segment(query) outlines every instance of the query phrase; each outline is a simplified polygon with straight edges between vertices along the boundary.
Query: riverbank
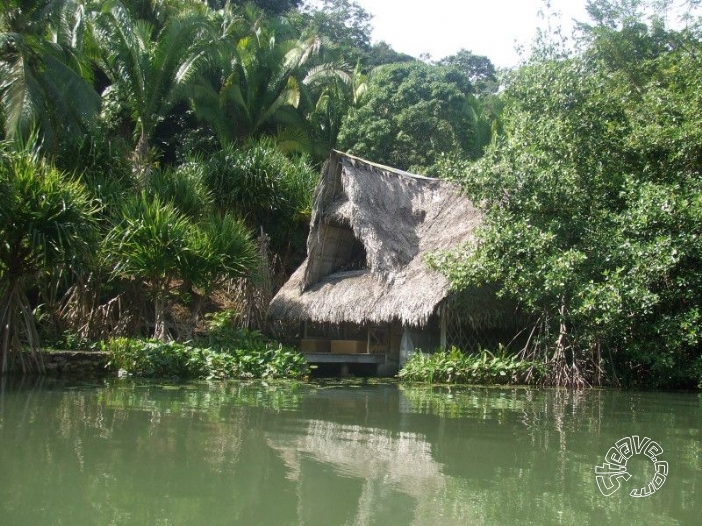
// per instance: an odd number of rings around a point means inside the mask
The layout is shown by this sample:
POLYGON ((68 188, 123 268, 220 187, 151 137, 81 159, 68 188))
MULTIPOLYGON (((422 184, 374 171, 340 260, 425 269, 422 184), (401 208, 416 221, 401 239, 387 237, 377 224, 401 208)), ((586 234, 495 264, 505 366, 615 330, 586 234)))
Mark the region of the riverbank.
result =
POLYGON ((47 350, 42 352, 42 359, 44 366, 45 373, 50 376, 77 378, 90 378, 108 376, 117 376, 118 370, 111 362, 109 353, 97 351, 59 350, 47 350))

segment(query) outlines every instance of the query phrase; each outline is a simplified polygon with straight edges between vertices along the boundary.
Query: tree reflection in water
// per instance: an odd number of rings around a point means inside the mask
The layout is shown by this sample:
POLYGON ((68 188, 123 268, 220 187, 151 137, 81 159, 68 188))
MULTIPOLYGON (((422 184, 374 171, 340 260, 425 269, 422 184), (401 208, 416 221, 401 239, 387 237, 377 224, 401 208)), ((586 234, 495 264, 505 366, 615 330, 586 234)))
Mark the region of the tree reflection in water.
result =
POLYGON ((302 384, 220 383, 166 384, 120 381, 89 385, 73 385, 41 380, 0 379, 0 519, 1 524, 141 525, 146 524, 255 524, 326 525, 558 524, 608 522, 693 523, 700 505, 702 444, 700 396, 687 394, 541 390, 528 388, 438 388, 352 383, 302 384), (671 475, 655 499, 603 498, 597 490, 593 470, 616 439, 636 433, 649 434, 663 446, 671 475))

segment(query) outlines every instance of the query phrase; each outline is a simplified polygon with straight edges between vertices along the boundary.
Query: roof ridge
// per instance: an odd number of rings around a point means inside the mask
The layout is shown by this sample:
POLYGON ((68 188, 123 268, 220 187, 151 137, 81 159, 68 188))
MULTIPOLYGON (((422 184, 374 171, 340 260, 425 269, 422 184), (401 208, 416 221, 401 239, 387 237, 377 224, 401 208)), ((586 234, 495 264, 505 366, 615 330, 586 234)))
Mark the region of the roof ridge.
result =
POLYGON ((378 163, 373 162, 351 154, 337 150, 332 150, 333 153, 346 158, 354 162, 359 162, 376 169, 415 179, 430 181, 445 182, 441 179, 412 173, 404 170, 402 170, 378 163))

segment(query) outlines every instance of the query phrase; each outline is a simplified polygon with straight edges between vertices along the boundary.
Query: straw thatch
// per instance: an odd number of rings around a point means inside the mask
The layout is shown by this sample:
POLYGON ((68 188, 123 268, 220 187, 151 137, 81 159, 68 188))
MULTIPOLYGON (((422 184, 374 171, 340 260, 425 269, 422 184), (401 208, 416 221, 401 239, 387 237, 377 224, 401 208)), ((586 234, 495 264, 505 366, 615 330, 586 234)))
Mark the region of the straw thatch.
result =
POLYGON ((310 233, 307 242, 308 257, 274 298, 269 309, 269 315, 274 318, 339 323, 344 322, 377 324, 398 320, 407 325, 423 327, 449 293, 449 283, 445 277, 427 266, 425 256, 434 251, 453 248, 471 240, 475 230, 482 220, 481 214, 455 185, 378 165, 340 152, 333 152, 325 165, 315 194, 310 233))

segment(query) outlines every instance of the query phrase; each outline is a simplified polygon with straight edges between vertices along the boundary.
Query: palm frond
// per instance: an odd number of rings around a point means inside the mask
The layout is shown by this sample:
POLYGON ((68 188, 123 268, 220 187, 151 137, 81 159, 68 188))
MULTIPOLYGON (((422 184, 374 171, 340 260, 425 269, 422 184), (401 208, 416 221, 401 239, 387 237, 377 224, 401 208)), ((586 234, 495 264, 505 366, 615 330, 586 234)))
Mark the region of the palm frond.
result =
POLYGON ((44 61, 46 69, 43 80, 45 89, 51 100, 62 101, 63 105, 57 105, 59 119, 65 123, 71 122, 83 127, 93 120, 100 108, 100 97, 90 84, 74 70, 69 67, 62 61, 48 54, 44 61))
POLYGON ((309 69, 303 80, 304 85, 313 85, 318 82, 333 81, 339 80, 346 85, 353 85, 353 78, 351 74, 333 64, 326 63, 315 66, 309 69))
POLYGON ((289 77, 285 88, 265 110, 259 117, 256 123, 257 128, 265 122, 272 118, 282 107, 288 105, 297 108, 300 101, 300 87, 297 81, 294 77, 289 77))

